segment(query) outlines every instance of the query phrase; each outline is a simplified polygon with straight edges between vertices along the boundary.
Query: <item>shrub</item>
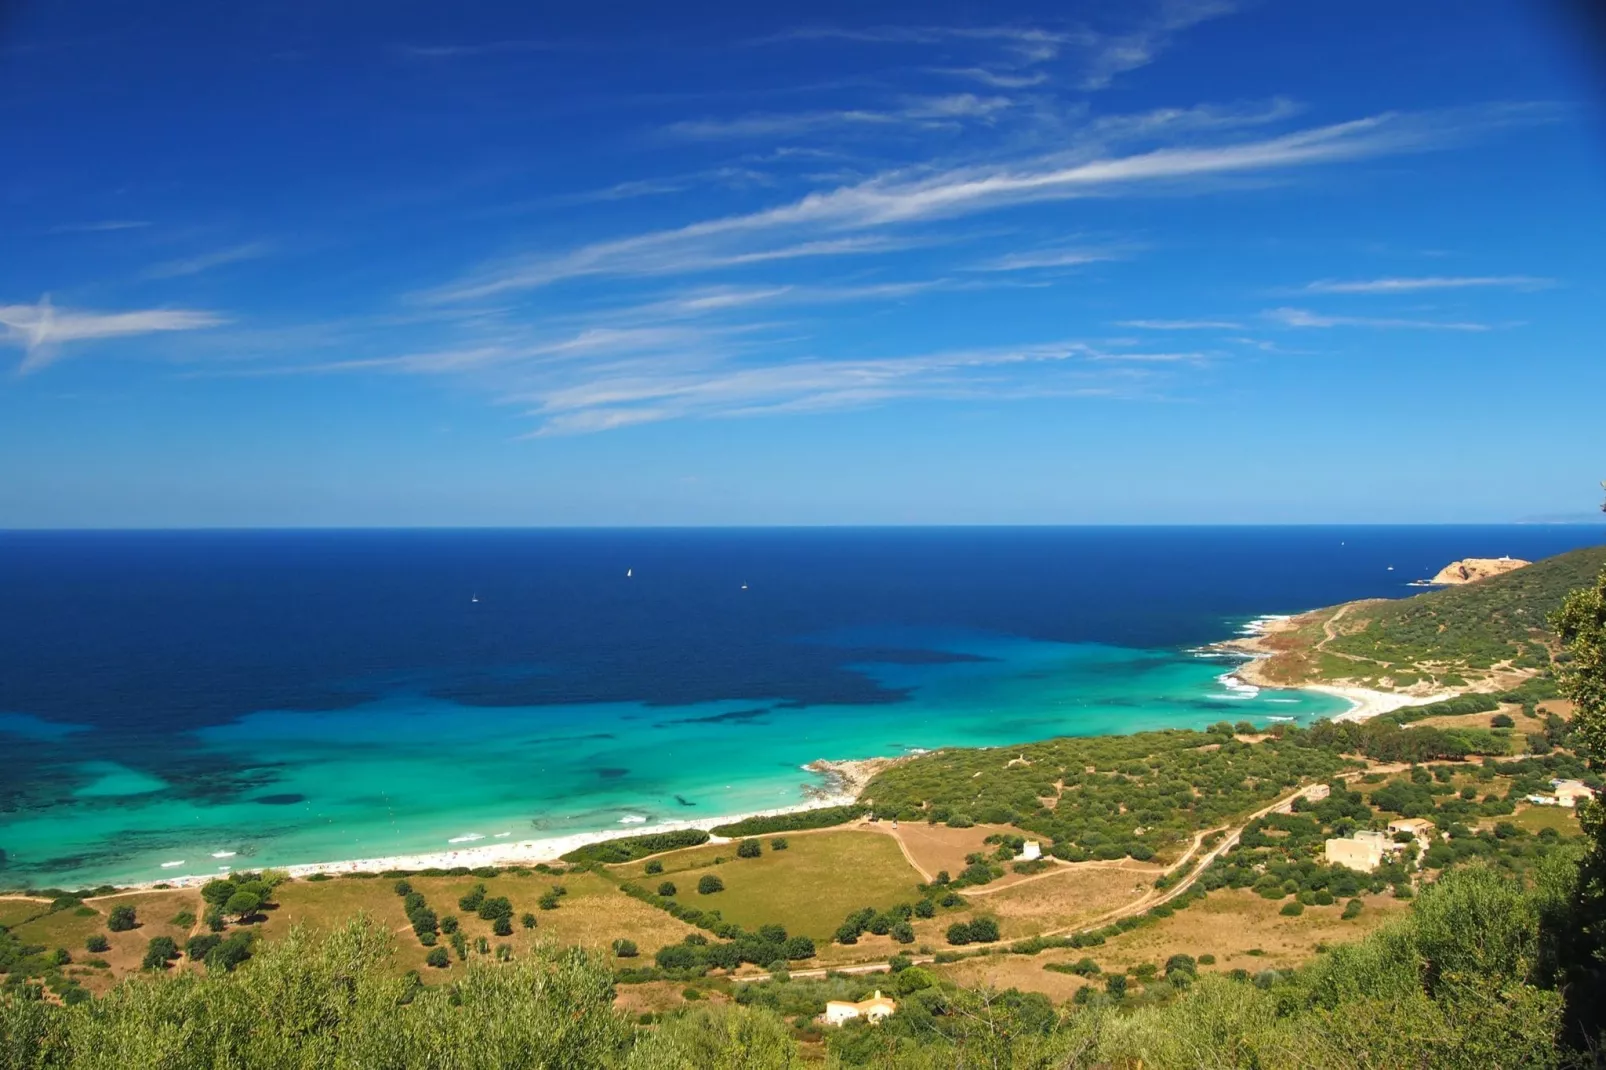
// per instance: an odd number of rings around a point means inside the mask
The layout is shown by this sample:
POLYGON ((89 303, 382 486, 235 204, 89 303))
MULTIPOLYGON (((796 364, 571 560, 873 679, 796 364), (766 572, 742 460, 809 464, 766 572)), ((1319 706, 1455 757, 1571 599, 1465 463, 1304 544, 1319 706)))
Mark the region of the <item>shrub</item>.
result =
POLYGON ((538 901, 538 907, 542 910, 554 910, 558 908, 559 904, 559 896, 555 890, 546 893, 541 896, 538 901))
POLYGON ((913 943, 915 939, 915 934, 911 925, 906 921, 901 921, 891 927, 890 934, 894 940, 903 944, 913 943))
POLYGON ((214 971, 231 972, 241 963, 250 958, 253 936, 248 932, 240 932, 225 938, 208 952, 204 961, 209 973, 214 971))
POLYGON ((86 950, 92 953, 103 953, 109 950, 109 941, 107 937, 101 934, 97 933, 89 936, 86 941, 86 950))
POLYGON ((170 924, 177 928, 188 929, 194 926, 196 921, 195 915, 188 911, 181 911, 172 918, 170 924))
POLYGON ((736 855, 740 858, 755 858, 760 856, 762 852, 762 845, 757 839, 744 839, 738 843, 736 855))
POLYGON ((789 938, 784 945, 784 953, 786 958, 791 961, 796 961, 814 957, 816 953, 814 941, 808 936, 797 935, 789 938))
POLYGON ((1490 718, 1491 727, 1496 728, 1510 728, 1514 727, 1515 723, 1514 719, 1509 715, 1505 713, 1497 713, 1490 718))
POLYGON ((1123 974, 1111 974, 1106 979, 1106 990, 1112 998, 1119 1000, 1125 996, 1127 989, 1127 977, 1123 974))
POLYGON ((178 957, 179 952, 175 942, 168 936, 159 936, 151 939, 147 945, 147 949, 141 964, 143 969, 165 969, 169 961, 178 957))
POLYGON ((233 893, 223 906, 224 913, 235 915, 243 920, 255 914, 262 902, 261 897, 256 893, 242 889, 233 893))
POLYGON ((476 884, 465 894, 459 898, 458 903, 461 910, 468 913, 477 913, 486 896, 486 890, 484 884, 476 884))
POLYGON ((657 860, 653 860, 646 863, 644 872, 648 875, 656 875, 663 873, 663 865, 661 861, 657 860))
POLYGON ((184 952, 187 958, 192 962, 199 962, 204 961, 209 953, 222 942, 222 938, 215 934, 207 933, 191 937, 185 945, 184 952))
POLYGON ((786 838, 782 837, 778 837, 771 840, 771 851, 779 851, 788 849, 788 842, 786 838))
POLYGON ((1296 900, 1284 904, 1279 913, 1285 916, 1298 916, 1302 914, 1304 910, 1304 905, 1296 900))
POLYGON ((534 913, 526 912, 521 915, 520 921, 523 928, 528 929, 534 929, 537 924, 537 919, 534 913))
POLYGON ((439 931, 449 936, 458 931, 460 924, 456 916, 449 915, 439 919, 439 931))
POLYGON ((483 920, 493 921, 503 919, 511 919, 513 912, 512 904, 507 897, 499 896, 484 899, 481 903, 477 912, 479 917, 483 920))
POLYGON ((934 917, 936 910, 936 905, 934 901, 930 899, 921 899, 914 906, 914 914, 919 917, 924 919, 934 917))
POLYGON ((723 891, 724 885, 720 877, 713 874, 705 874, 699 879, 697 890, 699 894, 707 895, 723 891))
POLYGON ((955 922, 947 928, 946 937, 948 943, 957 946, 968 945, 972 941, 970 925, 962 922, 955 922))
POLYGON ((132 906, 122 905, 112 909, 108 916, 106 926, 112 932, 132 931, 138 924, 135 910, 132 906))
POLYGON ((405 897, 412 892, 412 887, 407 880, 397 880, 393 886, 393 889, 396 895, 405 897))
POLYGON ((435 947, 428 954, 425 959, 427 966, 444 969, 450 964, 450 956, 444 947, 435 947))
POLYGON ((674 883, 670 881, 664 881, 658 886, 657 893, 660 897, 669 898, 674 897, 677 893, 678 889, 674 883))
POLYGON ((583 846, 562 856, 563 861, 571 863, 599 862, 613 864, 628 862, 675 849, 703 844, 710 839, 710 832, 696 829, 687 829, 611 840, 583 846))
POLYGON ((613 954, 620 958, 635 958, 639 953, 637 945, 629 939, 620 938, 613 941, 612 946, 613 954))
POLYGON ((1216 961, 1216 957, 1210 953, 1206 953, 1198 956, 1197 961, 1197 965, 1214 965, 1216 961))
POLYGON ((511 919, 507 917, 499 917, 494 921, 492 930, 494 935, 504 937, 513 935, 513 930, 511 919))

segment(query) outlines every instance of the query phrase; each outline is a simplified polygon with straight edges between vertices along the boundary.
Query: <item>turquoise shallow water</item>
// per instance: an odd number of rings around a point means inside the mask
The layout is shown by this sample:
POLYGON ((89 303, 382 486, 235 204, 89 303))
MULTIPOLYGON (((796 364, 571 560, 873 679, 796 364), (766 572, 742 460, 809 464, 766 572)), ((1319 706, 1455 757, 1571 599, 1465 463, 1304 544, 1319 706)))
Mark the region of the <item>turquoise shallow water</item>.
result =
POLYGON ((79 763, 71 797, 41 812, 8 820, 5 839, 14 872, 34 858, 75 860, 36 877, 62 884, 149 880, 248 865, 254 867, 433 851, 629 825, 754 811, 799 803, 819 780, 800 768, 810 760, 883 756, 953 745, 989 746, 1066 734, 1097 734, 1204 725, 1224 719, 1304 721, 1343 710, 1344 702, 1315 692, 1234 690, 1219 679, 1232 663, 1175 652, 985 636, 915 636, 879 637, 964 658, 935 664, 863 663, 851 667, 905 699, 873 706, 730 700, 674 705, 595 703, 554 706, 476 707, 405 692, 342 710, 258 712, 191 732, 194 749, 256 782, 256 790, 211 801, 178 794, 152 774, 101 760, 79 763))
POLYGON ((1246 620, 1359 598, 1408 596, 1407 581, 1466 555, 1536 558, 1599 540, 1597 529, 1529 526, 1478 528, 1146 528, 0 533, 0 888, 152 880, 232 866, 260 866, 439 851, 453 846, 633 827, 622 821, 703 818, 796 804, 817 781, 801 765, 954 745, 1004 745, 1052 736, 1289 717, 1301 722, 1343 708, 1327 695, 1236 692, 1217 679, 1228 666, 1188 652, 1234 633, 1246 620))

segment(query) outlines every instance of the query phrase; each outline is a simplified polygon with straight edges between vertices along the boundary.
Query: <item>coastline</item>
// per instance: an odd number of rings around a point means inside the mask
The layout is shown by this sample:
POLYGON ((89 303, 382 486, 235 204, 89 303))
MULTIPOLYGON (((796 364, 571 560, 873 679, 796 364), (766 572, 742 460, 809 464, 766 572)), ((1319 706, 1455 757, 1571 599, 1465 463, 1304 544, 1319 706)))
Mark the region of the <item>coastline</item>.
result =
MULTIPOLYGON (((772 809, 670 821, 527 840, 464 847, 413 854, 259 867, 301 878, 319 874, 378 873, 395 870, 559 863, 562 855, 587 845, 618 839, 690 829, 709 830, 717 826, 755 817, 770 817, 854 804, 873 775, 908 758, 876 758, 847 760, 815 760, 801 768, 824 779, 824 785, 804 784, 805 802, 772 809)), ((119 884, 120 889, 149 890, 159 885, 174 888, 195 887, 217 878, 220 873, 210 872, 119 884)), ((710 842, 726 842, 722 837, 713 837, 710 842)))
POLYGON ((1278 652, 1276 647, 1266 642, 1269 637, 1296 629, 1301 618, 1314 611, 1302 613, 1259 617, 1248 623, 1237 637, 1214 644, 1213 648, 1246 659, 1233 673, 1245 683, 1258 687, 1311 691, 1343 698, 1351 704, 1350 709, 1332 718, 1335 722, 1360 722, 1405 708, 1457 697, 1459 692, 1413 694, 1331 684, 1308 683, 1292 685, 1269 679, 1258 667, 1278 652))
MULTIPOLYGON (((926 752, 917 749, 904 756, 843 760, 817 759, 800 767, 822 781, 802 785, 803 802, 776 808, 571 833, 565 835, 455 847, 419 853, 265 866, 248 866, 283 872, 294 878, 389 871, 561 863, 561 856, 587 845, 619 839, 691 829, 706 830, 749 818, 778 816, 858 803, 868 782, 880 771, 926 752)), ((1344 699, 1351 708, 1331 718, 1340 722, 1359 722, 1406 707, 1454 697, 1456 693, 1416 695, 1329 684, 1292 685, 1267 678, 1258 667, 1278 651, 1264 640, 1297 627, 1302 613, 1258 616, 1244 625, 1238 635, 1200 649, 1242 660, 1222 678, 1227 688, 1311 691, 1344 699)), ((117 885, 128 890, 147 890, 158 887, 195 887, 220 876, 217 871, 163 877, 117 885)), ((727 842, 715 836, 711 842, 727 842)))

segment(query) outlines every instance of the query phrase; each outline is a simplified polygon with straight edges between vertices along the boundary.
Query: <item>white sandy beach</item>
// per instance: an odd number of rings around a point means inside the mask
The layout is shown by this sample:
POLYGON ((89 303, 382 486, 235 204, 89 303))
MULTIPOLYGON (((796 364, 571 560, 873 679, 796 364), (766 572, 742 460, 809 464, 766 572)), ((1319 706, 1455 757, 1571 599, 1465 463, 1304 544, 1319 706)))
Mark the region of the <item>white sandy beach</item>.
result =
MULTIPOLYGON (((650 824, 633 824, 623 828, 574 833, 562 836, 470 846, 416 854, 297 864, 248 867, 273 869, 299 878, 313 875, 441 868, 522 865, 559 862, 562 855, 586 845, 610 840, 687 829, 708 829, 748 818, 782 815, 855 803, 864 785, 874 773, 899 760, 878 758, 852 761, 815 761, 802 768, 826 779, 828 788, 816 790, 806 802, 780 808, 650 824)), ((120 885, 129 889, 149 888, 157 884, 184 887, 199 885, 221 876, 219 871, 178 875, 120 885)), ((716 836, 711 842, 726 842, 716 836)))

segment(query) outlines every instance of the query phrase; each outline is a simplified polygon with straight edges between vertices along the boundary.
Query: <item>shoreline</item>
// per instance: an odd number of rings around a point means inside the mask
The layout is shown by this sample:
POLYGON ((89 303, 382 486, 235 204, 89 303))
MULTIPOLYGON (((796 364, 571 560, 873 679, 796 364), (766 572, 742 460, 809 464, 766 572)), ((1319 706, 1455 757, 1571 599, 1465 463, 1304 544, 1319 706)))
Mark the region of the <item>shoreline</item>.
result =
MULTIPOLYGON (((776 808, 569 833, 561 835, 386 856, 265 866, 241 865, 240 870, 272 869, 295 878, 388 871, 560 863, 562 855, 588 845, 620 839, 692 829, 706 830, 750 818, 778 816, 857 803, 869 781, 880 771, 928 752, 916 748, 904 756, 843 760, 817 759, 800 767, 824 782, 802 785, 803 802, 776 808)), ((1241 688, 1318 692, 1347 700, 1350 709, 1332 716, 1335 722, 1359 722, 1407 707, 1454 697, 1459 693, 1416 695, 1329 684, 1291 685, 1266 678, 1257 667, 1277 652, 1262 640, 1292 627, 1305 613, 1261 615, 1244 624, 1237 635, 1198 649, 1242 660, 1222 678, 1229 689, 1235 680, 1241 688)), ((232 870, 221 869, 117 884, 118 888, 133 891, 159 887, 195 888, 232 870)), ((726 842, 723 838, 713 837, 711 842, 726 842)))
POLYGON ((1298 619, 1321 610, 1312 610, 1299 613, 1261 616, 1246 624, 1237 637, 1212 644, 1211 648, 1246 659, 1232 674, 1252 686, 1275 689, 1311 691, 1342 698, 1350 703, 1350 709, 1331 718, 1336 722, 1361 722, 1408 707, 1428 704, 1460 696, 1461 692, 1446 692, 1427 694, 1410 694, 1334 684, 1309 683, 1292 685, 1268 679, 1257 667, 1279 651, 1263 642, 1266 638, 1296 628, 1298 619))
MULTIPOLYGON (((319 874, 378 873, 395 870, 562 863, 560 856, 584 846, 619 839, 691 829, 705 830, 750 818, 778 816, 857 803, 866 784, 875 774, 912 756, 840 760, 817 759, 800 768, 824 779, 824 785, 804 784, 805 801, 779 808, 637 825, 517 841, 463 847, 412 854, 294 864, 239 867, 243 871, 274 870, 298 879, 319 874)), ((224 875, 219 871, 116 884, 122 890, 150 890, 159 885, 174 888, 196 887, 224 875)), ((715 835, 710 842, 727 842, 715 835)))

